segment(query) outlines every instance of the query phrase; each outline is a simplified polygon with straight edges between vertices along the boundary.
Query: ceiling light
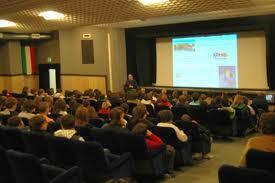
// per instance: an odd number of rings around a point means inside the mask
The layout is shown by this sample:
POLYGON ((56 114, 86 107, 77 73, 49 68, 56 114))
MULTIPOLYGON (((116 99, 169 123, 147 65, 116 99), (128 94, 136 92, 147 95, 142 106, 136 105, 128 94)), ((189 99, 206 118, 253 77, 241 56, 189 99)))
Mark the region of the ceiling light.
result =
POLYGON ((65 17, 65 15, 61 13, 53 11, 44 11, 46 12, 42 12, 38 15, 41 16, 45 19, 48 20, 52 20, 61 19, 65 17))
POLYGON ((163 3, 168 2, 170 1, 168 0, 139 0, 142 4, 147 5, 154 5, 163 3))
POLYGON ((6 20, 0 20, 0 27, 9 27, 16 26, 16 23, 6 20))

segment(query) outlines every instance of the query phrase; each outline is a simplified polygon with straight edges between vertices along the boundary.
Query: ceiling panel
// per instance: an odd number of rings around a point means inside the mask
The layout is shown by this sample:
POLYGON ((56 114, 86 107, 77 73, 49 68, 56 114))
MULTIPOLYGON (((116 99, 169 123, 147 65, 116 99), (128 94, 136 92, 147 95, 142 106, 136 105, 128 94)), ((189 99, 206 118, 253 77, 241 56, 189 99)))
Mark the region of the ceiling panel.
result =
POLYGON ((206 13, 217 12, 224 13, 239 9, 245 12, 246 9, 256 8, 269 5, 275 5, 274 0, 170 0, 169 2, 153 6, 144 6, 137 0, 0 0, 0 19, 6 19, 17 23, 17 27, 11 28, 1 28, 0 31, 25 32, 45 32, 60 29, 68 28, 83 25, 91 25, 106 24, 111 25, 115 23, 136 20, 146 21, 147 20, 161 17, 178 16, 184 17, 196 14, 198 15, 206 13), (40 13, 40 12, 48 10, 54 10, 65 14, 66 16, 63 20, 55 21, 47 21, 37 15, 40 13))

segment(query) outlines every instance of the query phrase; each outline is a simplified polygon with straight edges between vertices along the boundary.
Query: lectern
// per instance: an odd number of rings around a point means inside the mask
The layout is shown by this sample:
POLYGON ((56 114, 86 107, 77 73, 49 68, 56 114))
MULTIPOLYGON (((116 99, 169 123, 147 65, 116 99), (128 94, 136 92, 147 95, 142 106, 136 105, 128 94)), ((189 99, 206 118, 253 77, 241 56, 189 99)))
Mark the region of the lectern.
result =
POLYGON ((39 64, 39 88, 45 89, 46 90, 50 88, 52 88, 56 91, 57 88, 61 88, 60 75, 60 64, 39 64))

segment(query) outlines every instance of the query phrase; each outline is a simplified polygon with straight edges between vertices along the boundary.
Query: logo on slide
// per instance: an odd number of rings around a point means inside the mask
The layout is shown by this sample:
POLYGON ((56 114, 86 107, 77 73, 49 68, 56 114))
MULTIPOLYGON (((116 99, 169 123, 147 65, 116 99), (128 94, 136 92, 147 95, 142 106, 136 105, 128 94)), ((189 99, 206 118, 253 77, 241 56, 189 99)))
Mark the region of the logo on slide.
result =
POLYGON ((214 52, 213 55, 215 59, 227 59, 228 58, 228 54, 225 52, 214 52))

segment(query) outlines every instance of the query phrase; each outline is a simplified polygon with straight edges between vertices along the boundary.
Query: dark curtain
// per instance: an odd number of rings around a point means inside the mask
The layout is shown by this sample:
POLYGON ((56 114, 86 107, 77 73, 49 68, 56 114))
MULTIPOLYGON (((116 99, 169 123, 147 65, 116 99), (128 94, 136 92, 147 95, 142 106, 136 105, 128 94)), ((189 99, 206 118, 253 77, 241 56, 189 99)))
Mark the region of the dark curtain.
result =
POLYGON ((266 63, 267 69, 267 81, 270 88, 270 89, 274 90, 275 88, 275 22, 268 28, 270 29, 266 31, 266 46, 267 52, 266 56, 267 64, 266 63))

